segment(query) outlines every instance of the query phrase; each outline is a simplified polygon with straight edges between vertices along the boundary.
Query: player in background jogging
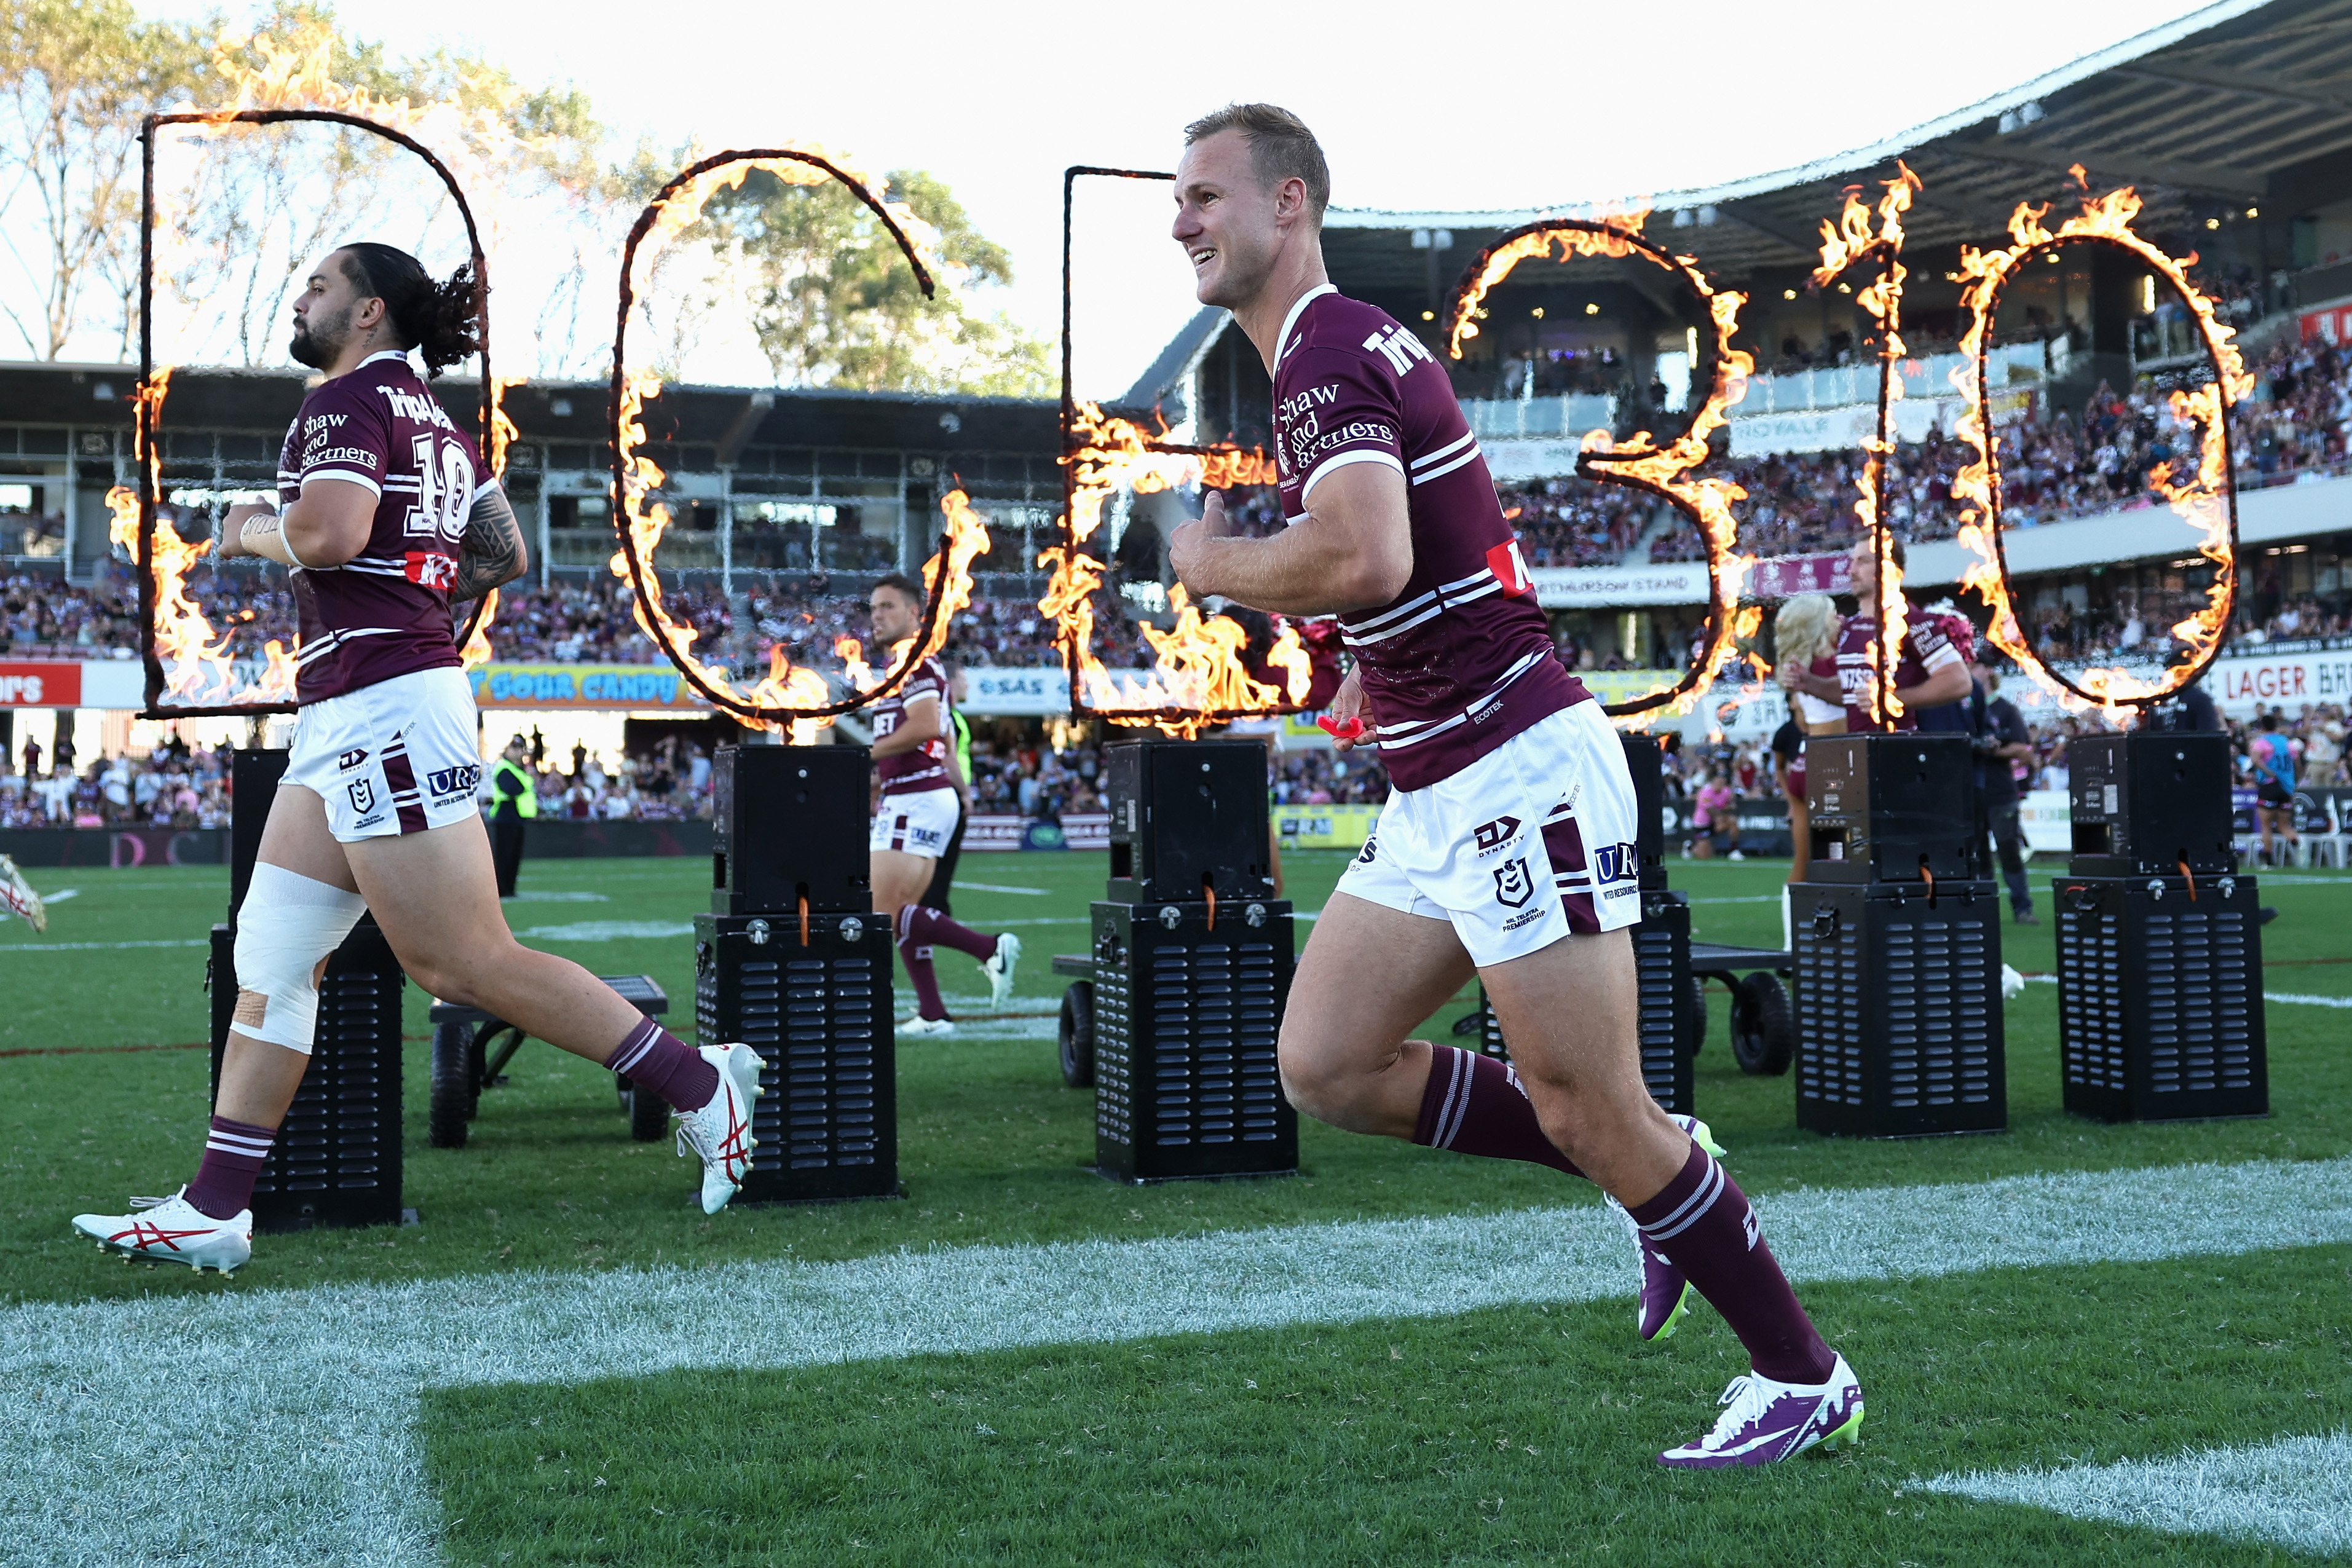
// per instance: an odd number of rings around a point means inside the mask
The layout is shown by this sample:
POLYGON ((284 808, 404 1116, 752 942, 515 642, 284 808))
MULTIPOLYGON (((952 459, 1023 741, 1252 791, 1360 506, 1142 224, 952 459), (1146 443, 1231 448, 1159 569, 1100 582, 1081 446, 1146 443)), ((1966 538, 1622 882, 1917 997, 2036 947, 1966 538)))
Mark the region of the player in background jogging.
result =
MULTIPOLYGON (((949 1035, 954 1030, 939 989, 931 950, 940 944, 980 960, 992 986, 992 1006, 1001 1007, 1010 997, 1022 946, 1010 933, 991 937, 973 931, 921 901, 960 826, 964 790, 957 773, 947 728, 949 679, 940 659, 929 654, 892 694, 869 706, 879 798, 869 838, 871 887, 877 912, 890 921, 918 1006, 915 1013, 897 1025, 900 1036, 949 1035)), ((870 596, 870 622, 875 646, 891 650, 893 664, 921 628, 924 591, 910 578, 894 573, 878 580, 870 596)))
POLYGON ((1560 663, 1486 465, 1442 369, 1418 336, 1376 308, 1339 296, 1327 279, 1318 236, 1330 179, 1316 138, 1286 110, 1230 106, 1187 127, 1172 233, 1192 265, 1200 303, 1228 308, 1269 371, 1284 531, 1265 539, 1235 536, 1218 494, 1171 538, 1171 562, 1188 590, 1285 615, 1336 614, 1355 665, 1330 706, 1335 718, 1365 717, 1393 785, 1371 839, 1345 873, 1307 940, 1283 1021, 1279 1052, 1286 1093, 1304 1113, 1346 1129, 1548 1166, 1592 1179, 1630 1212, 1644 1258, 1642 1330, 1664 1330, 1691 1286, 1722 1312, 1756 1367, 1733 1384, 1711 1433, 1658 1457, 1680 1468, 1768 1463, 1857 1431, 1864 1406, 1854 1376, 1814 1331, 1762 1239, 1751 1207, 1701 1142, 1656 1105, 1638 1071, 1636 977, 1627 928, 1639 919, 1636 802, 1620 740, 1597 704, 1560 663), (1487 989, 1516 1067, 1405 1035, 1476 974, 1487 989))
POLYGON ((292 357, 325 374, 307 394, 281 449, 278 508, 243 503, 227 513, 220 555, 264 557, 288 568, 299 618, 296 732, 239 915, 234 963, 237 995, 206 1144, 194 1181, 138 1214, 77 1217, 79 1232, 127 1254, 231 1270, 251 1256, 249 1195, 310 1061, 320 972, 362 914, 373 914, 406 974, 435 998, 471 1004, 662 1094, 681 1116, 681 1139, 703 1157, 702 1207, 714 1213, 733 1195, 749 1164, 759 1059, 743 1044, 686 1046, 573 962, 517 945, 500 910, 490 845, 475 800, 482 771, 476 706, 452 634, 451 608, 526 570, 523 534, 498 481, 477 476, 472 446, 410 363, 415 351, 432 376, 474 351, 478 285, 467 268, 437 284, 410 255, 366 242, 334 250, 311 273, 293 305, 292 357))

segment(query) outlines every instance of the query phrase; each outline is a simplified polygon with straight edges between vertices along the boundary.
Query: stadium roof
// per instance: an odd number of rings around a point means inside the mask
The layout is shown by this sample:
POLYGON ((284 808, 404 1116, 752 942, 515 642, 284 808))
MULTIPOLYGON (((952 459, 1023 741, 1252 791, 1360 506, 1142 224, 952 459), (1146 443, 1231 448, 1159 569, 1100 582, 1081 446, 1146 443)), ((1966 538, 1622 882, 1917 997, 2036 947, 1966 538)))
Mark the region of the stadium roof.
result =
MULTIPOLYGON (((2148 203, 2143 229, 2185 224, 2226 210, 2265 204, 2281 216, 2339 197, 2352 183, 2352 0, 2225 0, 1889 140, 1790 169, 1714 186, 1654 194, 1649 230, 1726 277, 1816 261, 1821 222, 1840 209, 1845 186, 1891 177, 1898 157, 1921 176, 1926 188, 1906 222, 1913 248, 1999 237, 2018 202, 2066 201, 2074 163, 2084 166, 2094 191, 2132 183, 2148 203)), ((1412 249, 1407 230, 1451 229, 1457 256, 1528 221, 1592 210, 1567 205, 1505 212, 1412 212, 1332 209, 1324 237, 1332 270, 1363 286, 1412 288, 1423 280, 1427 251, 1412 249)))

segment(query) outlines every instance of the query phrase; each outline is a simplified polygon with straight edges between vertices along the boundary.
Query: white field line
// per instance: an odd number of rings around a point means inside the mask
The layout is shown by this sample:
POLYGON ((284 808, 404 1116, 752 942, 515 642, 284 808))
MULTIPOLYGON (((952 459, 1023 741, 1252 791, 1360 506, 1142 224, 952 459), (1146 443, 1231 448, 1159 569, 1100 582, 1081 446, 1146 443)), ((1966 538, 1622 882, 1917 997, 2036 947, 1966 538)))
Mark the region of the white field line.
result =
POLYGON ((2352 1553, 2352 1437, 2339 1430, 2332 1435, 2286 1437, 2258 1446, 2203 1450, 2169 1458, 2129 1460, 2109 1465, 1955 1474, 1909 1483, 1906 1489, 2032 1506, 2068 1515, 2169 1531, 2201 1533, 2276 1543, 2298 1551, 2333 1554, 2352 1553))
POLYGON ((46 943, 0 943, 0 954, 14 952, 47 952, 194 947, 209 946, 209 938, 188 938, 184 939, 162 939, 113 942, 46 943))
MULTIPOLYGON (((824 1265, 783 1261, 584 1275, 532 1273, 271 1291, 250 1284, 176 1299, 11 1308, 0 1312, 0 1385, 12 1390, 10 1420, 0 1432, 0 1535, 16 1562, 110 1565, 153 1563, 431 1564, 436 1520, 415 1428, 421 1388, 494 1383, 556 1384, 681 1368, 782 1367, 1305 1324, 1439 1317, 1504 1304, 1631 1298, 1631 1263, 1618 1222, 1594 1205, 1494 1215, 1311 1225, 1185 1238, 904 1252, 824 1265)), ((1777 1195, 1759 1203, 1774 1248, 1798 1281, 1940 1276, 1991 1269, 2232 1253, 2352 1240, 2352 1158, 2022 1176, 1983 1183, 1777 1195)))
POLYGON ((1051 890, 1042 888, 958 881, 953 884, 954 890, 1024 895, 1047 895, 1051 890))
MULTIPOLYGON (((2343 997, 2265 990, 2263 997, 2266 1002, 2338 1009, 2352 1009, 2352 997, 2343 997)), ((2021 977, 2030 983, 2056 985, 2058 977, 2047 974, 2027 974, 2021 977)))
POLYGON ((610 902, 610 895, 601 893, 583 891, 533 890, 518 892, 500 902, 551 902, 582 903, 610 902))
POLYGON ((595 942, 629 939, 667 939, 691 936, 694 928, 689 921, 594 921, 561 925, 534 926, 513 933, 519 939, 556 942, 595 942))

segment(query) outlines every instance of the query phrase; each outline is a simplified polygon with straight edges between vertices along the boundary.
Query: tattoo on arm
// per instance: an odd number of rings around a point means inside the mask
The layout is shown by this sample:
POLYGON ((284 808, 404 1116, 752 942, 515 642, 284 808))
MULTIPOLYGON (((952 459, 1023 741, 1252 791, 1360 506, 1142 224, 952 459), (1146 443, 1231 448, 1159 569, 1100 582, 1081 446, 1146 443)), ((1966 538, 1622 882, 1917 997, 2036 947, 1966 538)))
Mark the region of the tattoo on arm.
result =
POLYGON ((468 601, 524 574, 528 568, 528 555, 520 523, 501 486, 493 485, 475 501, 461 545, 457 580, 448 592, 452 603, 468 601))

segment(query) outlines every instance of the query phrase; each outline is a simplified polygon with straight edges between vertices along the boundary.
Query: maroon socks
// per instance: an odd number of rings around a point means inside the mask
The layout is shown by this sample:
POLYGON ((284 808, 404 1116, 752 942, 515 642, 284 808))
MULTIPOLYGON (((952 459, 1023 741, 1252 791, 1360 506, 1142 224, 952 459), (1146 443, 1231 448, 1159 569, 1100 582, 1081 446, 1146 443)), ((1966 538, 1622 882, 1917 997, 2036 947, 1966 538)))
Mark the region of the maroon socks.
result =
POLYGON ((983 963, 996 955, 996 938, 970 930, 939 911, 910 903, 901 907, 897 936, 902 947, 943 945, 957 949, 983 963))
POLYGON ((928 1021, 948 1017, 939 988, 930 947, 902 940, 899 945, 901 957, 917 997, 919 1016, 928 1021))
POLYGON ((228 1220, 248 1207, 256 1180, 274 1144, 276 1129, 241 1123, 216 1115, 211 1119, 209 1134, 196 1176, 185 1188, 184 1199, 200 1212, 215 1220, 228 1220))
POLYGON ((917 996, 919 1016, 926 1019, 942 1019, 948 1015, 939 989, 933 961, 933 945, 949 946, 983 963, 995 956, 997 940, 961 925, 940 911, 910 903, 901 906, 895 933, 908 976, 917 996))
POLYGON ((1545 1135, 1526 1093, 1509 1065, 1498 1060, 1447 1045, 1433 1044, 1431 1070, 1412 1141, 1423 1145, 1446 1148, 1467 1154, 1540 1164, 1571 1175, 1583 1175, 1545 1135))
POLYGON ((650 1018, 646 1018, 625 1040, 605 1063, 612 1071, 627 1075, 633 1087, 640 1086, 653 1092, 679 1111, 695 1111, 708 1104, 719 1088, 718 1069, 650 1018))
POLYGON ((1685 1166, 1654 1198, 1627 1209, 1649 1242, 1680 1270, 1726 1321, 1748 1350, 1756 1371, 1776 1381, 1809 1385, 1825 1382, 1833 1368, 1833 1357, 1801 1308, 1760 1233, 1759 1223, 1745 1196, 1713 1158, 1694 1142, 1685 1166))

